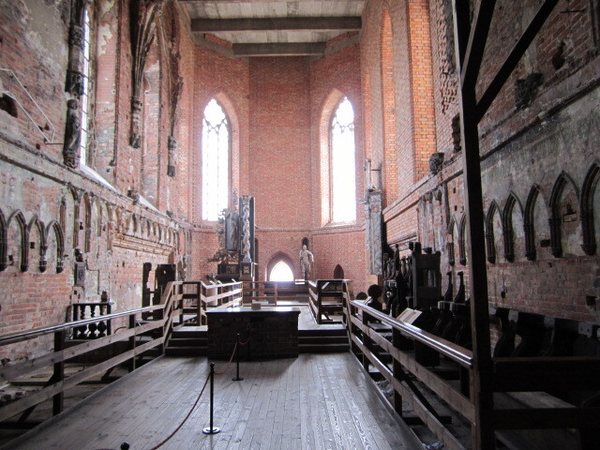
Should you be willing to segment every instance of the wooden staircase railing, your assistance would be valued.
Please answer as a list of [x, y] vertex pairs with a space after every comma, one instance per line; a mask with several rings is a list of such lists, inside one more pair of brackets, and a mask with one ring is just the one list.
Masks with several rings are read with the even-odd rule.
[[[469, 392], [476, 370], [473, 352], [412, 325], [379, 312], [359, 301], [349, 301], [345, 309], [346, 320], [353, 350], [367, 371], [371, 365], [385, 378], [394, 390], [394, 409], [402, 417], [402, 403], [406, 402], [428, 428], [435, 433], [446, 449], [456, 450], [470, 448], [458, 439], [451, 431], [443, 417], [439, 415], [416, 385], [416, 381], [421, 383], [463, 417], [473, 430], [479, 410], [477, 400], [478, 392]], [[577, 391], [600, 391], [600, 357], [523, 357], [519, 358], [494, 358], [490, 385], [486, 387], [493, 393], [531, 392], [536, 391], [556, 392], [566, 389]], [[600, 407], [591, 406], [551, 407], [547, 404], [525, 408], [492, 407], [490, 423], [494, 430], [522, 430], [575, 429], [579, 430], [580, 449], [596, 449], [600, 432]], [[448, 375], [449, 368], [454, 370], [460, 382], [450, 381]], [[446, 364], [441, 372], [442, 367], [429, 363], [436, 359]], [[429, 353], [436, 353], [436, 358], [431, 358]]]
[[328, 317], [334, 314], [343, 316], [343, 310], [347, 301], [352, 298], [350, 280], [340, 279], [319, 279], [315, 281], [309, 281], [309, 303], [311, 311], [318, 324], [336, 322]]

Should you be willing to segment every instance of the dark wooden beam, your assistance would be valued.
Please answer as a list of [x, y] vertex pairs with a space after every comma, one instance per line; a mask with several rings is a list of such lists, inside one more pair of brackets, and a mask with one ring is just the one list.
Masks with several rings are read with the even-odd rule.
[[460, 82], [470, 88], [474, 87], [479, 74], [489, 30], [494, 11], [496, 0], [480, 0], [477, 5], [473, 15], [472, 24], [468, 25], [464, 4], [469, 2], [454, 2], [463, 4], [460, 6], [456, 6], [456, 17], [460, 19], [463, 24], [458, 30], [459, 34], [458, 39], [461, 42], [468, 29], [469, 39], [467, 43], [459, 43], [457, 53], [465, 55], [462, 59]]
[[540, 8], [528, 27], [516, 44], [492, 81], [480, 99], [477, 105], [477, 114], [479, 122], [483, 117], [516, 67], [522, 57], [548, 18], [559, 0], [546, 0]]
[[292, 17], [270, 18], [215, 19], [195, 19], [191, 21], [191, 30], [194, 32], [204, 32], [208, 33], [215, 32], [246, 31], [268, 31], [272, 30], [276, 31], [289, 30], [360, 30], [362, 25], [361, 21], [361, 17], [350, 16], [348, 17]]
[[279, 43], [269, 44], [262, 43], [258, 44], [233, 44], [233, 50], [234, 56], [243, 57], [286, 56], [302, 56], [323, 55], [325, 51], [325, 43]]
[[[480, 70], [483, 52], [488, 34], [495, 0], [480, 0], [472, 24], [468, 23], [468, 16], [464, 12], [464, 0], [453, 0], [453, 9], [457, 68], [459, 75], [459, 92], [460, 122], [463, 148], [462, 157], [467, 231], [471, 320], [473, 355], [473, 368], [470, 381], [471, 400], [475, 408], [475, 416], [472, 428], [472, 448], [487, 450], [495, 449], [495, 438], [492, 424], [493, 396], [491, 389], [492, 369], [486, 260], [485, 249], [484, 219], [478, 124], [476, 120], [476, 94], [475, 89]], [[465, 45], [464, 38], [469, 35], [469, 41]], [[461, 52], [465, 55], [461, 61]]]

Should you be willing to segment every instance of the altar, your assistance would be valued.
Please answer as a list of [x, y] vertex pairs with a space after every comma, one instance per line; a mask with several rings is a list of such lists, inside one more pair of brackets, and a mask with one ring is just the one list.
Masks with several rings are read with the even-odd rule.
[[238, 332], [241, 344], [239, 348], [240, 360], [258, 360], [297, 357], [299, 352], [298, 339], [298, 319], [301, 309], [290, 307], [262, 307], [256, 310], [249, 306], [244, 306], [233, 308], [217, 308], [207, 311], [208, 341], [208, 358], [215, 360], [229, 360], [235, 347]]

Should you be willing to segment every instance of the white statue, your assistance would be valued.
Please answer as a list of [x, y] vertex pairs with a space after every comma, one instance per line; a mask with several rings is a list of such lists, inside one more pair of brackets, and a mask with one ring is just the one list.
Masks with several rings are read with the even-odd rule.
[[314, 262], [314, 255], [308, 250], [307, 245], [303, 245], [302, 249], [299, 254], [300, 258], [301, 273], [304, 280], [308, 280], [309, 275], [312, 265]]

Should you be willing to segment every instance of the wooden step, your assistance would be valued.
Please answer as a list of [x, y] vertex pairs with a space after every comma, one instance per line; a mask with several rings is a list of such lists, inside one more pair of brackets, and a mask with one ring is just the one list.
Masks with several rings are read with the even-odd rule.
[[299, 330], [298, 340], [300, 353], [320, 353], [343, 352], [349, 351], [349, 343], [346, 330], [342, 328], [338, 329], [322, 329]]

